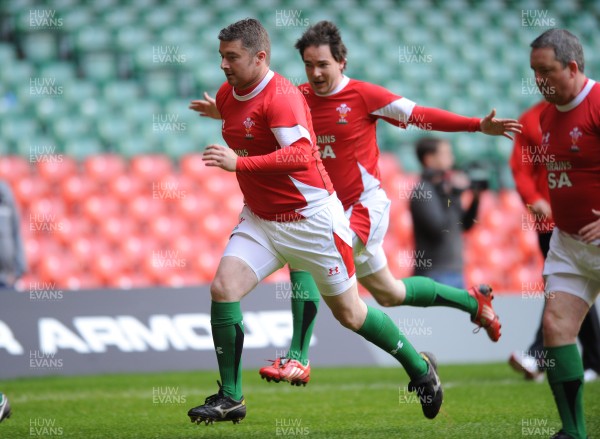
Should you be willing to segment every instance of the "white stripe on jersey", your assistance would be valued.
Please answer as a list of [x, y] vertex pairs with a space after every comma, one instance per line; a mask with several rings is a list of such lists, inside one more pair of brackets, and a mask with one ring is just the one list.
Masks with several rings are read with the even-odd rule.
[[306, 138], [310, 143], [312, 145], [311, 137], [309, 131], [304, 127], [300, 125], [297, 125], [292, 127], [270, 128], [276, 138], [277, 141], [282, 148], [287, 147], [302, 138]]
[[589, 78], [586, 85], [578, 95], [570, 102], [564, 105], [556, 105], [557, 110], [563, 112], [569, 111], [574, 108], [578, 106], [587, 96], [591, 90], [595, 83], [595, 81]]
[[358, 167], [360, 171], [362, 183], [363, 183], [363, 191], [359, 197], [359, 201], [363, 201], [363, 200], [368, 198], [372, 195], [371, 191], [375, 190], [381, 186], [381, 182], [368, 172], [364, 166], [357, 162]]
[[416, 103], [406, 98], [402, 97], [379, 109], [370, 113], [371, 115], [386, 117], [394, 120], [398, 120], [403, 123], [407, 123], [407, 122], [411, 115]]
[[247, 101], [253, 98], [259, 94], [266, 86], [274, 76], [276, 74], [270, 69], [265, 76], [252, 92], [246, 95], [241, 96], [236, 93], [233, 87], [233, 95], [236, 100], [241, 101]]
[[301, 209], [297, 210], [297, 212], [307, 217], [311, 216], [322, 208], [323, 205], [326, 205], [333, 196], [328, 193], [326, 189], [314, 187], [304, 183], [290, 176], [288, 176], [297, 189], [307, 202], [307, 206]]

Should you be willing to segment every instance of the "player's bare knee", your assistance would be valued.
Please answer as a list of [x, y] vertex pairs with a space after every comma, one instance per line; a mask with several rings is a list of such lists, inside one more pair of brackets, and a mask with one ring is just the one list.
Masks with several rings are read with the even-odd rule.
[[395, 299], [385, 294], [374, 294], [373, 296], [378, 304], [381, 306], [386, 307], [392, 307], [396, 306]]
[[231, 280], [221, 276], [216, 276], [211, 284], [210, 288], [211, 300], [219, 302], [232, 301], [236, 299], [232, 297], [232, 292], [235, 291], [235, 286], [231, 284]]
[[354, 331], [359, 330], [363, 322], [361, 322], [357, 315], [353, 311], [349, 309], [334, 311], [334, 316], [340, 323], [344, 327]]
[[557, 337], [563, 340], [574, 338], [576, 337], [578, 331], [577, 326], [573, 324], [567, 316], [566, 316], [556, 307], [547, 305], [544, 311], [543, 317], [542, 319], [544, 340], [552, 341], [557, 339]]

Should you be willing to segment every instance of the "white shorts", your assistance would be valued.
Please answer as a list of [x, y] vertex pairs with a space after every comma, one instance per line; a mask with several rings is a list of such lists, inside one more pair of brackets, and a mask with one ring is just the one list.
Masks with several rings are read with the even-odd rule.
[[361, 278], [374, 273], [384, 268], [387, 264], [387, 259], [383, 249], [383, 241], [389, 225], [389, 215], [391, 202], [383, 189], [379, 188], [372, 191], [357, 203], [344, 212], [349, 221], [353, 236], [353, 251], [357, 277]]
[[240, 215], [240, 221], [233, 231], [232, 236], [222, 256], [233, 256], [244, 260], [256, 274], [259, 282], [288, 263], [291, 267], [311, 273], [321, 293], [327, 296], [338, 295], [349, 289], [356, 280], [352, 251], [352, 237], [348, 221], [343, 213], [343, 208], [336, 196], [332, 196], [325, 206], [311, 217], [299, 221], [289, 222], [278, 222], [261, 219], [252, 213], [248, 207], [244, 207]]
[[555, 227], [550, 242], [550, 249], [545, 262], [543, 273], [545, 280], [545, 291], [546, 295], [553, 292], [565, 292], [581, 298], [591, 307], [600, 291], [600, 246], [582, 242]]

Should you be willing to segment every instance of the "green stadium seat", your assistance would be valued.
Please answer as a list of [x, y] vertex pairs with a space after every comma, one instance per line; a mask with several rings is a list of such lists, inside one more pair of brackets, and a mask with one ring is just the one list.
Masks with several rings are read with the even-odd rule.
[[156, 4], [156, 0], [133, 0], [129, 1], [130, 5], [136, 9], [141, 12], [153, 8]]
[[82, 56], [80, 66], [85, 78], [101, 85], [109, 82], [117, 77], [117, 69], [115, 57], [112, 52], [96, 52], [94, 53], [86, 54]]
[[84, 80], [78, 79], [80, 80], [74, 80], [67, 85], [64, 89], [64, 96], [67, 102], [75, 105], [84, 100], [89, 98], [100, 99], [99, 92], [99, 87], [93, 81]]
[[16, 55], [14, 46], [10, 44], [6, 43], [0, 43], [0, 63], [3, 65], [10, 65], [16, 59]]
[[25, 157], [28, 161], [33, 162], [35, 161], [37, 156], [48, 154], [49, 155], [56, 155], [60, 154], [61, 150], [55, 139], [52, 136], [35, 133], [32, 135], [27, 135], [19, 139], [14, 142], [15, 148], [14, 152], [19, 155]]
[[140, 29], [139, 25], [139, 15], [137, 10], [131, 7], [123, 6], [123, 5], [118, 8], [108, 10], [104, 15], [102, 19], [103, 24], [113, 32], [119, 32], [126, 29]]
[[55, 120], [59, 119], [64, 116], [66, 116], [74, 110], [72, 108], [66, 100], [48, 96], [44, 96], [37, 100], [36, 104], [33, 107], [33, 114], [41, 121], [51, 125], [53, 124]]
[[[181, 16], [181, 21], [178, 25], [190, 29], [195, 29], [194, 33], [201, 30], [205, 26], [215, 26], [215, 11], [211, 8], [199, 8], [195, 6], [194, 7], [185, 9], [180, 12]], [[213, 37], [215, 42], [219, 41], [216, 38], [218, 33], [218, 29], [217, 32]], [[206, 42], [211, 40], [202, 40]]]
[[106, 145], [115, 145], [134, 135], [133, 127], [128, 122], [128, 121], [116, 114], [108, 115], [101, 116], [97, 122], [98, 134], [101, 141]]
[[30, 138], [40, 133], [38, 124], [33, 120], [23, 115], [13, 114], [3, 116], [0, 120], [0, 136], [3, 140], [14, 141], [18, 141], [24, 138]]
[[29, 86], [30, 78], [34, 77], [34, 69], [32, 65], [26, 61], [13, 61], [9, 68], [0, 68], [0, 82], [12, 87], [25, 84], [25, 85]]
[[58, 142], [62, 143], [71, 139], [80, 137], [88, 134], [91, 128], [90, 123], [83, 117], [79, 115], [74, 115], [67, 115], [56, 120], [52, 127], [53, 133]]
[[[154, 41], [152, 34], [149, 30], [139, 26], [126, 26], [114, 31], [116, 32], [116, 48], [122, 52], [127, 53], [131, 53], [141, 46], [152, 46]], [[139, 20], [139, 17], [135, 18]]]
[[92, 98], [88, 98], [73, 106], [75, 107], [73, 111], [80, 115], [87, 120], [90, 125], [94, 127], [93, 133], [97, 134], [98, 130], [97, 130], [99, 121], [107, 117], [114, 116], [115, 114], [115, 109], [109, 105], [109, 103], [104, 100], [100, 100]]
[[65, 142], [63, 150], [65, 154], [78, 160], [82, 160], [91, 155], [97, 155], [105, 152], [101, 142], [95, 137], [90, 137], [83, 135], [79, 135], [72, 138]]
[[144, 74], [143, 79], [146, 95], [161, 102], [165, 102], [169, 100], [177, 97], [176, 78], [176, 74], [171, 70], [164, 69], [160, 70], [149, 71]]
[[67, 62], [62, 62], [54, 62], [48, 63], [42, 66], [39, 71], [41, 77], [54, 78], [58, 84], [68, 87], [70, 83], [74, 80], [75, 76], [75, 71], [74, 67], [71, 63]]
[[49, 31], [42, 31], [38, 32], [34, 32], [26, 34], [23, 39], [23, 47], [26, 57], [31, 61], [40, 63], [47, 62], [57, 58], [58, 49], [58, 45], [55, 34]]
[[195, 35], [194, 29], [185, 27], [177, 26], [172, 26], [164, 29], [162, 33], [160, 38], [161, 44], [169, 45], [174, 46], [181, 46], [185, 45], [196, 44], [194, 35]]
[[124, 107], [137, 102], [142, 93], [141, 88], [137, 81], [122, 81], [117, 80], [115, 81], [111, 81], [105, 84], [103, 96], [105, 97], [107, 103], [116, 107]]
[[71, 8], [61, 11], [61, 16], [64, 17], [63, 23], [64, 25], [64, 30], [68, 32], [76, 32], [81, 29], [94, 23], [95, 19], [91, 12], [85, 7], [79, 6], [75, 8]]
[[167, 6], [154, 6], [154, 7], [146, 9], [146, 12], [141, 19], [146, 26], [151, 30], [156, 31], [160, 31], [176, 24], [176, 12], [174, 9]]
[[75, 45], [75, 49], [82, 54], [87, 54], [100, 51], [105, 52], [110, 52], [112, 49], [112, 42], [113, 38], [111, 32], [105, 27], [99, 24], [94, 24], [94, 25], [82, 27], [76, 34]]
[[204, 146], [199, 146], [195, 140], [187, 135], [183, 135], [175, 135], [168, 139], [165, 143], [163, 152], [170, 156], [171, 158], [176, 159], [186, 154], [195, 153], [201, 151]]
[[122, 155], [128, 158], [131, 158], [138, 155], [151, 154], [158, 152], [156, 139], [135, 136], [126, 138], [114, 145], [114, 152]]
[[118, 0], [94, 0], [96, 1], [90, 3], [88, 7], [98, 13], [117, 8], [121, 2]]

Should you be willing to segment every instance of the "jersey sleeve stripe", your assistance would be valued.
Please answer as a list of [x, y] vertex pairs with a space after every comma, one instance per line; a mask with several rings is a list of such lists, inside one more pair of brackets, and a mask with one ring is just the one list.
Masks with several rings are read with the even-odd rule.
[[392, 119], [397, 120], [402, 123], [407, 123], [411, 115], [416, 103], [406, 98], [402, 97], [402, 98], [396, 100], [387, 105], [369, 113], [375, 116], [386, 117]]
[[301, 125], [296, 125], [292, 127], [286, 127], [270, 128], [276, 138], [278, 143], [282, 148], [287, 147], [291, 145], [295, 142], [302, 138], [306, 138], [310, 143], [312, 145], [311, 137], [309, 131]]

